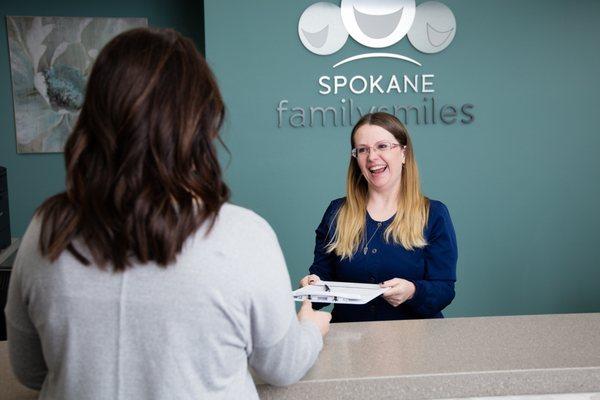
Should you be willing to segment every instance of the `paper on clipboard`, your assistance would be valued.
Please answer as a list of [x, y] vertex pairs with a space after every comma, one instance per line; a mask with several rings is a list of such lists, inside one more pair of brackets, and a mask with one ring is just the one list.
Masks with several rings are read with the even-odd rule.
[[316, 302], [328, 303], [355, 304], [359, 305], [367, 303], [390, 288], [382, 288], [376, 284], [367, 284], [346, 282], [320, 281], [321, 282], [303, 287], [292, 292], [293, 297], [297, 301], [302, 301], [306, 299]]

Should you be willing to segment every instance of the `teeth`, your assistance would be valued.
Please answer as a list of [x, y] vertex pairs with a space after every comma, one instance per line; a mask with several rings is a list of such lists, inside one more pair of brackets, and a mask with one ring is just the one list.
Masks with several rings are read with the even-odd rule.
[[383, 171], [386, 167], [387, 166], [380, 166], [378, 167], [374, 167], [369, 169], [370, 171], [370, 172], [374, 173]]

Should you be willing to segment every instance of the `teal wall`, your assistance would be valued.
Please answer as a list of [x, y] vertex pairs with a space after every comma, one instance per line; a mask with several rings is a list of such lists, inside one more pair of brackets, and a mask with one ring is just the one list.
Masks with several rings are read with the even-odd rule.
[[96, 0], [82, 1], [66, 0], [44, 1], [38, 0], [16, 1], [0, 0], [0, 35], [4, 37], [0, 41], [0, 165], [7, 167], [8, 171], [11, 226], [13, 235], [22, 235], [26, 228], [34, 211], [45, 198], [64, 190], [64, 167], [62, 154], [16, 154], [16, 146], [7, 34], [5, 15], [48, 16], [121, 17], [146, 17], [150, 26], [174, 28], [192, 38], [198, 46], [200, 50], [204, 51], [203, 5], [201, 1], [191, 0]]
[[232, 155], [226, 174], [236, 203], [254, 210], [269, 221], [279, 236], [294, 283], [306, 273], [312, 259], [314, 230], [330, 200], [344, 195], [344, 181], [349, 155], [349, 127], [277, 128], [275, 107], [282, 98], [290, 101], [289, 106], [337, 106], [343, 96], [360, 105], [389, 104], [421, 104], [423, 94], [341, 96], [319, 96], [316, 82], [319, 75], [435, 74], [435, 97], [439, 104], [474, 104], [475, 121], [470, 124], [409, 124], [426, 195], [445, 202], [451, 211], [459, 242], [457, 297], [446, 315], [466, 316], [600, 311], [600, 256], [598, 251], [600, 210], [596, 204], [600, 195], [600, 137], [597, 121], [600, 87], [600, 1], [524, 1], [441, 0], [454, 11], [458, 27], [454, 42], [437, 55], [424, 55], [415, 50], [405, 39], [387, 50], [414, 58], [424, 63], [422, 68], [396, 60], [363, 60], [332, 69], [332, 64], [346, 57], [370, 51], [349, 38], [343, 49], [328, 57], [317, 56], [307, 51], [298, 40], [297, 25], [300, 15], [314, 0], [274, 0], [229, 2], [205, 0], [207, 57], [216, 74], [230, 112], [223, 134]]
[[[278, 234], [294, 282], [304, 275], [311, 261], [315, 229], [329, 200], [343, 195], [348, 155], [349, 127], [277, 128], [275, 107], [281, 99], [289, 100], [291, 106], [339, 106], [340, 98], [351, 98], [358, 106], [421, 104], [423, 94], [340, 96], [319, 96], [316, 81], [320, 75], [435, 74], [435, 97], [439, 104], [474, 104], [475, 121], [469, 125], [410, 124], [425, 193], [445, 202], [451, 211], [459, 241], [460, 257], [456, 299], [446, 314], [460, 316], [600, 311], [600, 258], [597, 248], [600, 209], [595, 205], [600, 194], [600, 137], [595, 121], [599, 104], [600, 36], [600, 4], [596, 1], [442, 1], [454, 11], [459, 29], [453, 43], [439, 55], [422, 55], [404, 40], [386, 50], [410, 56], [424, 63], [421, 68], [395, 60], [357, 61], [332, 70], [331, 66], [342, 58], [369, 51], [349, 38], [342, 51], [323, 58], [306, 51], [297, 37], [298, 18], [311, 1], [274, 0], [226, 2], [209, 0], [205, 1], [207, 57], [216, 74], [227, 103], [229, 113], [223, 134], [232, 155], [225, 173], [236, 203], [255, 210], [269, 221]], [[35, 208], [47, 197], [64, 189], [64, 168], [61, 154], [16, 155], [7, 39], [0, 40], [0, 165], [8, 166], [12, 227], [15, 234], [22, 234]], [[202, 2], [189, 0], [103, 1], [1, 1], [0, 33], [6, 34], [4, 15], [115, 16], [148, 17], [150, 25], [176, 28], [202, 43]]]

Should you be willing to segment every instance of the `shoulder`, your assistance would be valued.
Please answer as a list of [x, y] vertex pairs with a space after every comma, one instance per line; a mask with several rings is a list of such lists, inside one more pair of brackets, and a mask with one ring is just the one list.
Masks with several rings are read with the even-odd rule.
[[340, 209], [345, 202], [346, 198], [342, 196], [342, 198], [335, 199], [330, 202], [323, 215], [322, 219], [321, 224], [325, 224], [331, 226], [336, 218]]
[[276, 239], [276, 234], [268, 222], [262, 217], [253, 211], [230, 203], [224, 203], [219, 211], [212, 230], [209, 235], [220, 240], [228, 242], [236, 242], [245, 241], [249, 243], [253, 242], [255, 243], [266, 240], [269, 241]]
[[183, 259], [187, 260], [202, 259], [209, 257], [214, 257], [211, 262], [216, 265], [226, 265], [235, 269], [236, 273], [241, 273], [238, 267], [245, 266], [252, 266], [255, 270], [261, 259], [276, 256], [280, 250], [276, 234], [267, 221], [256, 213], [248, 209], [225, 202], [221, 207], [211, 229], [207, 231], [209, 224], [205, 223], [200, 229], [187, 240]]
[[330, 206], [335, 206], [340, 207], [345, 203], [346, 199], [346, 197], [343, 197], [335, 199], [330, 202]]
[[346, 197], [340, 197], [342, 198], [338, 198], [331, 201], [326, 210], [326, 214], [330, 214], [335, 213], [342, 207], [346, 200]]
[[449, 211], [446, 205], [442, 202], [438, 200], [431, 199], [427, 199], [429, 200], [429, 219], [432, 220], [432, 216], [434, 218], [438, 218], [441, 216], [448, 216], [449, 218]]
[[229, 203], [224, 203], [219, 211], [218, 218], [227, 221], [234, 221], [259, 225], [269, 225], [260, 215], [249, 209]]
[[219, 211], [216, 224], [224, 225], [228, 228], [234, 227], [238, 229], [249, 230], [257, 230], [271, 232], [272, 228], [266, 220], [255, 212], [249, 209], [229, 203], [225, 203]]
[[230, 203], [225, 203], [221, 207], [212, 230], [206, 235], [196, 235], [186, 255], [186, 260], [204, 259], [209, 256], [213, 266], [217, 266], [219, 276], [226, 276], [244, 283], [246, 288], [257, 288], [265, 283], [257, 278], [267, 276], [272, 277], [285, 271], [285, 263], [276, 233], [265, 219], [253, 211]]
[[17, 271], [27, 277], [34, 279], [38, 272], [48, 270], [42, 267], [50, 262], [41, 255], [39, 248], [40, 248], [39, 244], [42, 226], [42, 219], [39, 215], [35, 215], [31, 221], [19, 244], [19, 249], [14, 263], [12, 269], [13, 274]]
[[21, 258], [29, 256], [33, 256], [37, 255], [39, 247], [39, 242], [41, 233], [42, 225], [42, 217], [39, 215], [35, 215], [31, 221], [27, 229], [20, 242], [19, 247], [19, 251]]
[[41, 232], [43, 216], [39, 214], [35, 214], [29, 224], [23, 236], [21, 241], [20, 248], [27, 246], [31, 248], [37, 246]]
[[448, 207], [442, 202], [437, 200], [429, 199], [429, 211], [428, 222], [425, 230], [434, 235], [442, 231], [454, 231], [453, 225]]

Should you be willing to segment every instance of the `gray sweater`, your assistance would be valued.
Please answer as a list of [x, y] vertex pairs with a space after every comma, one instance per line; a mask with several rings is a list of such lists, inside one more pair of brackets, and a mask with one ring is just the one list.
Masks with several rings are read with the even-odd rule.
[[14, 373], [25, 386], [41, 390], [40, 399], [256, 399], [257, 393], [248, 366], [252, 367], [258, 377], [273, 385], [286, 385], [298, 381], [314, 363], [323, 344], [318, 327], [310, 321], [299, 323], [295, 315], [288, 272], [274, 232], [264, 220], [249, 210], [227, 204], [222, 208], [214, 228], [207, 237], [203, 227], [188, 239], [174, 264], [165, 269], [152, 264], [137, 265], [123, 273], [106, 272], [94, 266], [85, 267], [66, 251], [53, 264], [41, 257], [38, 248], [40, 221], [34, 218], [23, 239], [12, 273], [6, 310], [9, 350]]

